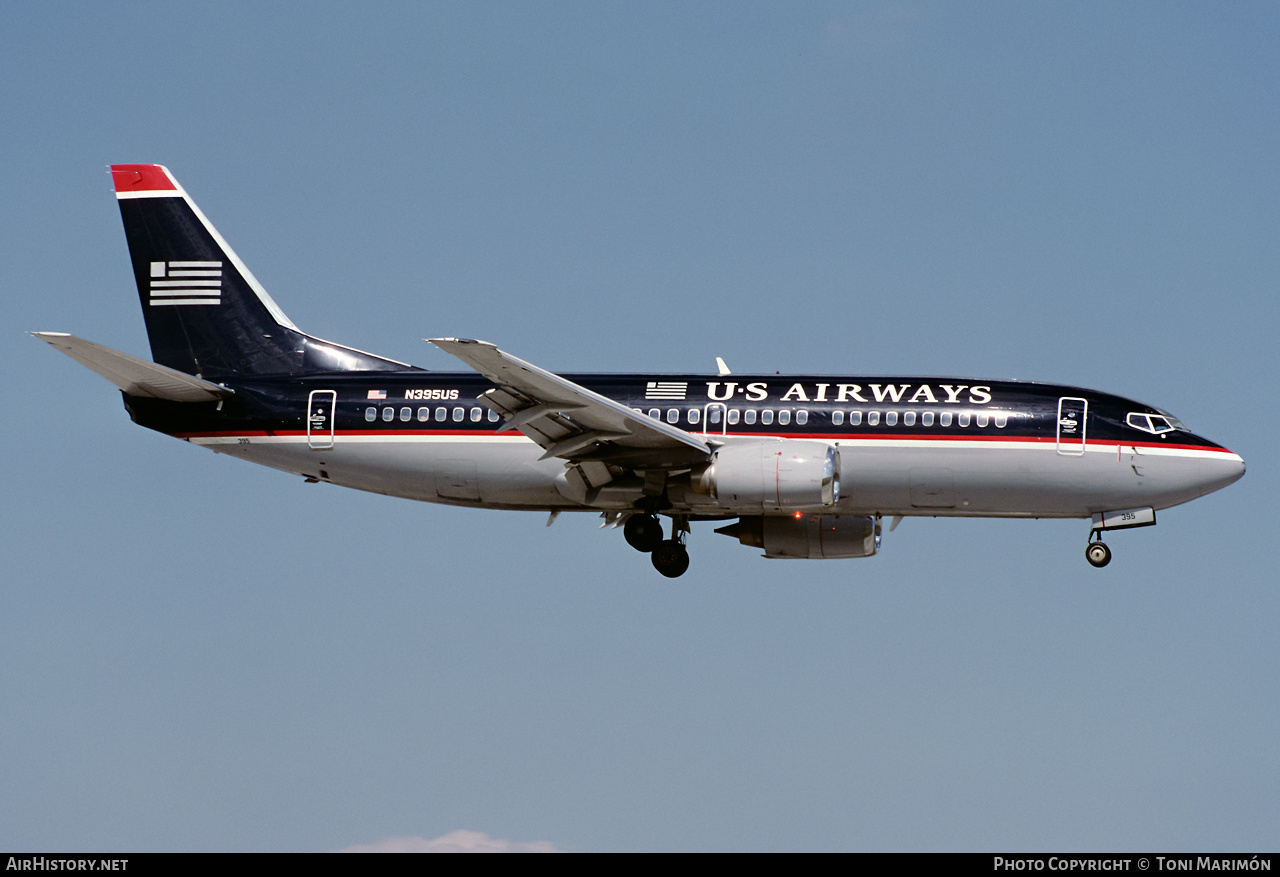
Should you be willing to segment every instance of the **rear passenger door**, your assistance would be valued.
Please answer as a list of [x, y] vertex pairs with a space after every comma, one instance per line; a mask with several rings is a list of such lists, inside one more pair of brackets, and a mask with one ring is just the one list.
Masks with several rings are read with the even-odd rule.
[[306, 430], [309, 448], [316, 450], [332, 448], [334, 444], [335, 424], [336, 390], [314, 390], [309, 393]]

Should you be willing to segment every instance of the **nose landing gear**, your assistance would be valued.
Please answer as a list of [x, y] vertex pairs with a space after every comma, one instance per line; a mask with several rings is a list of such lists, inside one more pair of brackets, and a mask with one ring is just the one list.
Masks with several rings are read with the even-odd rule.
[[1087, 561], [1096, 568], [1104, 567], [1110, 562], [1112, 555], [1110, 548], [1102, 542], [1103, 531], [1107, 531], [1152, 526], [1156, 524], [1155, 510], [1151, 507], [1145, 507], [1093, 513], [1090, 531], [1090, 539], [1085, 552]]
[[1097, 568], [1105, 567], [1111, 561], [1112, 553], [1109, 547], [1099, 539], [1099, 541], [1092, 542], [1087, 545], [1085, 552], [1087, 561], [1093, 566]]

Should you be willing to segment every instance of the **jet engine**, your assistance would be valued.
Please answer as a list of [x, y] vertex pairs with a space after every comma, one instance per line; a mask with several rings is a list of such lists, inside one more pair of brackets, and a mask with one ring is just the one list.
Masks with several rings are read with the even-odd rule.
[[779, 441], [729, 444], [717, 449], [710, 462], [693, 474], [692, 481], [694, 491], [710, 496], [726, 508], [777, 510], [831, 507], [839, 498], [839, 456], [835, 448], [822, 442], [784, 439]]
[[878, 550], [880, 539], [878, 522], [871, 516], [804, 515], [798, 518], [793, 516], [756, 516], [740, 518], [737, 523], [716, 530], [715, 532], [736, 538], [743, 544], [764, 549], [764, 557], [773, 558], [835, 559], [872, 556]]

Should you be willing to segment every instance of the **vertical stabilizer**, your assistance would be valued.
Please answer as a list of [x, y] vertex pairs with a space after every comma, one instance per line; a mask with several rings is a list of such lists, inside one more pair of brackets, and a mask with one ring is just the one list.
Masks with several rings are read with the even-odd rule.
[[351, 370], [396, 370], [408, 366], [307, 336], [292, 323], [168, 171], [161, 165], [125, 164], [111, 167], [154, 361], [195, 376], [213, 377]]

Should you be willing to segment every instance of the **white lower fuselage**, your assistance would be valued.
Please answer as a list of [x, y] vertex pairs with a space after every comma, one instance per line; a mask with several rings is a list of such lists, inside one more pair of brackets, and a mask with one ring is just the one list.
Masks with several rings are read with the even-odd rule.
[[[833, 507], [808, 509], [829, 514], [1084, 518], [1105, 510], [1144, 507], [1159, 509], [1184, 503], [1233, 482], [1244, 472], [1243, 459], [1224, 449], [1091, 443], [1080, 453], [1061, 453], [1053, 441], [872, 440], [854, 439], [831, 441], [840, 451], [840, 498]], [[351, 488], [423, 501], [494, 509], [607, 511], [631, 509], [643, 492], [634, 482], [606, 486], [588, 502], [566, 483], [562, 460], [540, 460], [541, 449], [519, 433], [477, 436], [351, 435], [335, 435], [331, 448], [313, 449], [305, 435], [189, 437], [191, 442], [259, 464]], [[675, 481], [667, 492], [673, 511], [698, 516], [730, 516], [762, 512], [760, 507], [729, 506]], [[720, 436], [725, 442], [767, 440], [764, 436], [736, 437]]]

